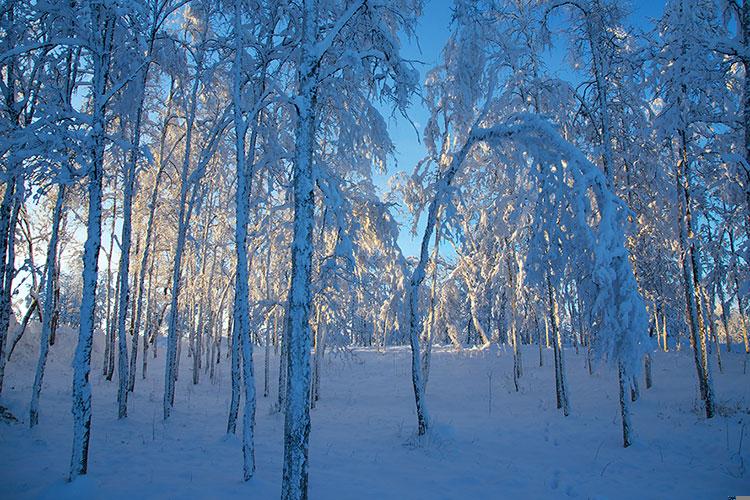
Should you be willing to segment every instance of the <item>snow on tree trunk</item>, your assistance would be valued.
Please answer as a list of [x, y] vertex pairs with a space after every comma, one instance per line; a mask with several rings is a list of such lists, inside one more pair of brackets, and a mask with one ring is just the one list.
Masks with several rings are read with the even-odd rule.
[[254, 437], [255, 425], [256, 400], [253, 361], [253, 348], [248, 330], [247, 334], [242, 336], [242, 348], [243, 352], [242, 357], [244, 394], [243, 423], [243, 437], [242, 441], [243, 457], [243, 477], [245, 481], [251, 479], [255, 470]]
[[319, 336], [317, 340], [318, 344], [316, 346], [316, 371], [315, 389], [313, 397], [316, 402], [320, 399], [320, 390], [321, 368], [323, 365], [326, 348], [326, 335], [327, 331], [325, 323], [319, 327], [321, 328]]
[[630, 409], [630, 403], [627, 394], [627, 376], [623, 364], [619, 362], [618, 367], [619, 400], [620, 404], [622, 429], [623, 431], [623, 446], [626, 448], [631, 445], [631, 432]]
[[560, 401], [564, 416], [569, 416], [569, 403], [567, 386], [563, 338], [559, 323], [557, 310], [558, 310], [557, 302], [555, 300], [554, 313], [554, 329], [556, 337], [556, 342], [558, 353], [558, 373], [560, 389]]
[[[50, 336], [49, 343], [52, 347], [55, 343], [57, 326], [59, 321], [60, 307], [60, 267], [58, 264], [54, 278], [53, 304], [52, 313], [52, 317], [50, 323]], [[61, 261], [62, 246], [61, 245], [56, 257], [58, 263]]]
[[239, 411], [241, 373], [240, 369], [241, 361], [241, 342], [238, 338], [236, 319], [236, 315], [233, 311], [233, 318], [230, 322], [230, 343], [229, 348], [231, 355], [230, 365], [231, 393], [230, 404], [227, 427], [227, 433], [232, 434], [236, 433], [236, 423]]
[[640, 393], [638, 381], [637, 377], [635, 375], [631, 377], [631, 386], [630, 384], [631, 390], [630, 389], [631, 396], [631, 400], [632, 402], [636, 402], [639, 398], [640, 397]]
[[[745, 163], [744, 167], [745, 179], [745, 229], [746, 233], [750, 238], [750, 1], [744, 0], [742, 3], [742, 11], [740, 15], [740, 20], [739, 27], [742, 33], [741, 40], [742, 46], [744, 50], [744, 54], [741, 59], [744, 71], [744, 77], [742, 94], [742, 98], [744, 138], [744, 157]], [[747, 335], [745, 331], [745, 341], [746, 353], [750, 353], [748, 349]]]
[[12, 177], [6, 185], [3, 200], [0, 206], [0, 337], [0, 393], [2, 393], [6, 358], [5, 349], [12, 311], [12, 283], [15, 272], [14, 259], [15, 222], [17, 219], [16, 202], [18, 181]]
[[[750, 355], [750, 343], [748, 333], [748, 326], [744, 307], [745, 305], [742, 295], [739, 280], [735, 274], [733, 281], [734, 283], [734, 290], [737, 302], [738, 312], [740, 319], [741, 328], [746, 355]], [[732, 258], [736, 259], [738, 255], [735, 245], [734, 231], [730, 230], [728, 233]]]
[[707, 365], [707, 358], [703, 350], [705, 346], [705, 332], [697, 300], [697, 294], [696, 285], [699, 281], [695, 274], [697, 269], [694, 248], [691, 242], [692, 237], [689, 177], [685, 132], [680, 132], [681, 144], [681, 157], [677, 165], [678, 205], [679, 212], [678, 223], [678, 237], [681, 253], [681, 264], [687, 316], [691, 343], [701, 396], [704, 401], [706, 417], [711, 419], [714, 413], [712, 389], [710, 389], [709, 379], [705, 369]]
[[[118, 418], [122, 419], [127, 416], [127, 405], [129, 372], [126, 321], [130, 297], [129, 277], [130, 261], [130, 253], [132, 230], [132, 205], [135, 177], [136, 158], [135, 153], [131, 152], [129, 163], [126, 167], [123, 200], [123, 219], [120, 246], [120, 259], [118, 276], [119, 282], [119, 290], [116, 321], [116, 327], [118, 343]], [[140, 109], [135, 124], [137, 137], [141, 136], [138, 131], [140, 127]]]
[[73, 444], [70, 466], [70, 480], [87, 473], [89, 444], [91, 424], [91, 385], [89, 380], [93, 337], [95, 324], [96, 295], [98, 276], [98, 255], [101, 242], [102, 190], [106, 125], [105, 110], [106, 102], [104, 98], [107, 86], [110, 58], [111, 32], [114, 28], [114, 17], [102, 6], [98, 6], [92, 14], [96, 25], [101, 31], [99, 35], [101, 44], [93, 58], [93, 69], [92, 92], [93, 101], [91, 122], [92, 126], [90, 137], [92, 151], [88, 174], [88, 208], [87, 237], [84, 245], [83, 264], [83, 289], [80, 310], [80, 329], [73, 364], [72, 412], [74, 421]]
[[[241, 89], [243, 43], [242, 45], [241, 1], [235, 0], [234, 28], [236, 40], [234, 65], [233, 94], [236, 164], [237, 175], [235, 241], [236, 261], [236, 279], [234, 303], [234, 351], [242, 349], [242, 371], [245, 401], [243, 415], [243, 477], [245, 481], [250, 480], [255, 470], [254, 441], [255, 408], [256, 401], [253, 365], [253, 347], [250, 339], [249, 322], [249, 274], [247, 250], [247, 232], [250, 196], [252, 192], [253, 168], [247, 166], [246, 137], [248, 125], [241, 108], [242, 104]], [[234, 432], [238, 399], [239, 367], [235, 365], [239, 353], [232, 351], [232, 397], [228, 432]], [[255, 162], [251, 157], [251, 165]], [[251, 141], [251, 156], [253, 146]]]
[[556, 304], [554, 299], [553, 290], [549, 276], [547, 276], [548, 302], [548, 313], [549, 317], [548, 322], [550, 324], [553, 337], [554, 366], [555, 374], [556, 404], [558, 409], [562, 408], [562, 395], [560, 371], [560, 364], [559, 345], [557, 342], [557, 333]]
[[[264, 384], [263, 397], [265, 398], [269, 396], [270, 378], [270, 355], [271, 331], [270, 326], [266, 324], [266, 333], [264, 343]], [[274, 325], [276, 321], [274, 318]]]
[[[156, 332], [152, 333], [154, 318], [153, 303], [154, 299], [153, 295], [154, 283], [154, 257], [151, 257], [149, 265], [149, 272], [148, 285], [146, 294], [147, 296], [146, 315], [143, 336], [142, 376], [143, 381], [146, 377], [148, 359], [147, 354], [152, 337], [155, 345]], [[135, 328], [138, 328], [140, 321], [137, 314]], [[142, 305], [137, 307], [139, 315]], [[154, 344], [154, 351], [153, 355], [155, 356], [156, 352]]]
[[318, 304], [315, 308], [315, 316], [314, 325], [312, 329], [313, 336], [312, 355], [312, 368], [310, 394], [310, 408], [314, 410], [316, 403], [317, 385], [319, 381], [320, 341], [321, 329], [321, 312], [322, 306]]
[[[286, 405], [286, 388], [287, 366], [288, 360], [286, 327], [283, 325], [279, 332], [278, 341], [280, 348], [278, 376], [277, 393], [277, 401], [276, 410], [280, 412], [285, 411]], [[283, 319], [283, 324], [286, 325], [286, 313]]]
[[[516, 269], [513, 263], [516, 257], [514, 250], [508, 253], [506, 261], [508, 272], [511, 313], [511, 335], [513, 354], [513, 379], [516, 392], [519, 391], [518, 381], [522, 375], [522, 368], [521, 351], [519, 347], [519, 336], [517, 330], [517, 282]], [[506, 246], [508, 244], [506, 239]]]
[[115, 174], [113, 182], [112, 221], [110, 229], [109, 249], [107, 255], [107, 284], [105, 333], [106, 339], [104, 355], [103, 373], [108, 381], [112, 379], [114, 371], [115, 326], [115, 321], [113, 317], [117, 314], [116, 310], [117, 302], [117, 292], [119, 289], [119, 282], [117, 280], [115, 290], [112, 286], [112, 263], [114, 252], [114, 244], [116, 237], [117, 205], [118, 178]]
[[429, 260], [428, 253], [429, 242], [437, 221], [437, 214], [456, 174], [474, 143], [474, 139], [470, 138], [463, 146], [461, 150], [453, 157], [449, 166], [439, 179], [435, 194], [428, 208], [426, 225], [421, 242], [419, 260], [412, 274], [408, 290], [408, 326], [412, 365], [411, 373], [417, 413], [418, 435], [423, 435], [427, 432], [429, 425], [429, 419], [425, 401], [423, 377], [420, 353], [419, 336], [422, 329], [422, 320], [419, 308], [419, 297], [420, 287], [425, 277], [426, 266]]
[[539, 326], [538, 317], [537, 313], [534, 311], [534, 318], [535, 330], [537, 335], [537, 339], [539, 355], [539, 367], [543, 367], [543, 352], [542, 345], [541, 330]]
[[60, 221], [62, 216], [65, 191], [65, 185], [59, 185], [56, 202], [52, 218], [52, 225], [47, 256], [47, 264], [45, 284], [44, 312], [42, 316], [42, 327], [40, 335], [40, 344], [39, 357], [32, 390], [32, 396], [30, 406], [30, 417], [29, 421], [30, 427], [34, 427], [38, 422], [39, 402], [50, 343], [51, 326], [54, 304], [54, 292], [56, 284], [58, 245]]
[[94, 315], [98, 270], [98, 253], [101, 236], [101, 187], [103, 172], [102, 166], [103, 146], [103, 130], [102, 123], [97, 123], [94, 137], [94, 160], [89, 177], [89, 212], [87, 228], [87, 239], [84, 247], [83, 292], [81, 304], [79, 337], [74, 359], [73, 398], [74, 436], [70, 475], [72, 480], [75, 476], [86, 474], [88, 463], [88, 451], [91, 421], [91, 388], [89, 380], [91, 351], [95, 321]]
[[424, 382], [425, 392], [429, 378], [431, 358], [435, 332], [435, 307], [437, 288], [438, 260], [439, 256], [440, 226], [436, 221], [435, 237], [432, 261], [433, 262], [432, 279], [430, 294], [430, 306], [426, 331], [425, 348], [422, 358], [422, 368], [424, 376]]
[[[147, 71], [144, 70], [138, 107], [134, 128], [134, 135], [133, 148], [130, 155], [129, 163], [126, 169], [126, 188], [123, 205], [122, 251], [120, 267], [121, 290], [126, 290], [125, 297], [120, 299], [121, 309], [118, 324], [120, 328], [118, 336], [125, 338], [126, 334], [124, 325], [129, 301], [129, 288], [128, 284], [131, 229], [133, 190], [136, 178], [137, 151], [140, 146], [140, 132], [147, 77]], [[148, 259], [148, 248], [152, 230], [153, 216], [151, 212], [147, 229], [146, 240], [139, 270], [136, 287], [136, 297], [132, 307], [131, 315], [130, 332], [132, 345], [126, 390], [130, 393], [134, 390], [140, 317], [140, 307], [142, 299], [142, 291]], [[121, 396], [118, 392], [118, 400], [122, 416], [126, 416], [127, 410], [127, 395]], [[155, 184], [158, 188], [158, 179]]]
[[311, 334], [309, 320], [311, 300], [310, 285], [313, 248], [312, 235], [314, 219], [313, 163], [313, 152], [315, 141], [317, 79], [316, 81], [314, 55], [309, 52], [315, 39], [315, 16], [314, 1], [305, 1], [304, 6], [303, 32], [301, 64], [298, 73], [298, 116], [295, 134], [295, 156], [293, 166], [294, 215], [292, 251], [292, 269], [287, 312], [287, 326], [285, 337], [287, 358], [286, 395], [286, 405], [284, 431], [284, 461], [282, 491], [282, 500], [306, 499], [308, 487], [308, 442], [310, 430], [310, 360]]

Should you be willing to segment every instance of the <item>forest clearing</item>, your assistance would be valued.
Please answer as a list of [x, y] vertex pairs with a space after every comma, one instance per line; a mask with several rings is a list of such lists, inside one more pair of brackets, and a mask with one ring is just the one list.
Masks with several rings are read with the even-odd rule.
[[[408, 349], [392, 347], [383, 352], [371, 347], [328, 356], [323, 365], [320, 398], [312, 415], [310, 496], [314, 498], [582, 498], [722, 498], [747, 489], [750, 386], [743, 371], [743, 354], [726, 357], [726, 371], [716, 378], [719, 414], [710, 421], [703, 420], [688, 351], [660, 353], [654, 357], [654, 387], [644, 391], [632, 414], [638, 430], [637, 444], [625, 449], [621, 447], [618, 408], [611, 390], [617, 379], [609, 370], [588, 375], [583, 352], [568, 351], [572, 414], [566, 419], [555, 406], [552, 350], [544, 347], [542, 368], [535, 347], [524, 348], [527, 368], [517, 394], [512, 381], [512, 354], [508, 348], [487, 350], [441, 348], [435, 352], [430, 399], [436, 431], [419, 439], [414, 432]], [[241, 481], [241, 444], [237, 438], [227, 438], [224, 419], [230, 398], [228, 360], [222, 359], [213, 380], [193, 387], [188, 376], [177, 388], [174, 422], [164, 425], [160, 412], [163, 366], [156, 364], [133, 399], [127, 423], [118, 422], [114, 410], [117, 405], [115, 387], [95, 370], [93, 377], [94, 425], [91, 475], [84, 484], [71, 490], [65, 481], [72, 420], [69, 409], [71, 369], [65, 359], [73, 351], [75, 331], [62, 330], [58, 352], [50, 358], [51, 381], [45, 389], [50, 415], [32, 430], [22, 425], [4, 426], [0, 443], [0, 475], [5, 498], [98, 498], [104, 490], [108, 498], [228, 498], [249, 495], [248, 486]], [[272, 354], [268, 397], [259, 397], [256, 415], [258, 472], [251, 485], [253, 498], [276, 498], [280, 487], [283, 418], [276, 408], [278, 355]], [[33, 375], [36, 345], [31, 334], [13, 353], [20, 367], [9, 378], [5, 401], [13, 412], [22, 416]], [[255, 353], [256, 365], [263, 366], [263, 353]], [[256, 389], [262, 396], [264, 380], [259, 376]], [[180, 360], [189, 372], [189, 357]], [[95, 342], [94, 353], [104, 352]]]

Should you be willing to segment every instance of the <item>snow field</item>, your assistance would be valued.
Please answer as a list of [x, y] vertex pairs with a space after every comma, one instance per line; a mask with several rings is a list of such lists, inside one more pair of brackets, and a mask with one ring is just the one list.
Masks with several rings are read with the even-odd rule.
[[[524, 371], [518, 394], [512, 386], [512, 352], [494, 348], [487, 351], [435, 349], [427, 395], [433, 425], [429, 435], [417, 440], [408, 348], [394, 346], [384, 353], [363, 349], [326, 355], [321, 378], [321, 398], [313, 412], [310, 451], [310, 497], [325, 499], [401, 498], [418, 499], [497, 498], [681, 498], [710, 499], [750, 493], [750, 374], [743, 374], [744, 354], [724, 353], [724, 374], [714, 370], [719, 416], [709, 421], [703, 418], [690, 350], [653, 354], [654, 387], [647, 390], [641, 381], [641, 399], [632, 405], [636, 442], [631, 448], [622, 449], [615, 370], [603, 365], [589, 377], [584, 352], [566, 351], [572, 413], [567, 419], [555, 406], [552, 350], [544, 350], [545, 367], [538, 367], [538, 349], [531, 345], [523, 350]], [[281, 484], [283, 417], [275, 411], [278, 356], [271, 356], [271, 397], [262, 398], [263, 349], [256, 349], [255, 360], [258, 387], [256, 475], [249, 483], [242, 482], [241, 440], [225, 434], [230, 392], [228, 360], [223, 358], [213, 383], [205, 376], [197, 387], [192, 384], [186, 345], [182, 349], [174, 413], [166, 424], [162, 419], [164, 348], [156, 360], [150, 357], [146, 381], [139, 370], [127, 420], [117, 421], [117, 378], [107, 382], [101, 374], [103, 343], [96, 337], [92, 359], [93, 413], [89, 476], [73, 484], [66, 483], [72, 439], [71, 384], [75, 332], [64, 327], [51, 351], [41, 402], [39, 426], [28, 430], [28, 409], [38, 346], [38, 328], [35, 324], [18, 346], [8, 366], [3, 404], [19, 419], [19, 423], [0, 423], [0, 498], [278, 498]]]

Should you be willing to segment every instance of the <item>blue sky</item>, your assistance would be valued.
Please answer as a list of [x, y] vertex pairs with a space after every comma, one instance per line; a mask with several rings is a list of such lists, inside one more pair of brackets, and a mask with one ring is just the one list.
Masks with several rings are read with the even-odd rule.
[[[416, 65], [423, 81], [427, 72], [439, 62], [441, 50], [448, 39], [453, 0], [426, 0], [416, 31], [416, 39], [403, 40], [402, 54], [406, 58], [419, 61]], [[387, 118], [390, 135], [396, 149], [396, 161], [389, 163], [387, 175], [375, 175], [375, 182], [381, 189], [386, 190], [388, 178], [400, 170], [410, 173], [415, 165], [425, 155], [425, 149], [413, 127], [408, 121], [400, 117]], [[630, 2], [631, 10], [630, 22], [642, 29], [649, 29], [652, 25], [651, 21], [661, 15], [665, 0], [639, 0]], [[553, 40], [554, 46], [547, 55], [548, 68], [563, 79], [570, 80], [581, 79], [566, 64], [564, 60], [565, 48], [562, 39]], [[421, 235], [412, 236], [409, 230], [411, 222], [410, 218], [397, 215], [397, 219], [402, 223], [399, 239], [399, 243], [405, 255], [416, 255]], [[427, 110], [417, 96], [409, 110], [409, 116], [416, 126], [420, 135], [428, 116]]]

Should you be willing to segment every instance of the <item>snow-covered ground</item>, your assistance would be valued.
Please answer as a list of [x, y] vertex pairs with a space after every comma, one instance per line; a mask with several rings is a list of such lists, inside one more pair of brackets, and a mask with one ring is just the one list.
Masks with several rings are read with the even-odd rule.
[[[654, 354], [654, 387], [647, 391], [641, 383], [642, 398], [633, 406], [636, 445], [622, 449], [615, 373], [605, 366], [589, 377], [584, 355], [566, 350], [572, 413], [567, 419], [555, 408], [552, 351], [545, 351], [545, 367], [539, 367], [536, 348], [525, 349], [520, 394], [514, 391], [511, 377], [512, 355], [501, 350], [455, 352], [441, 349], [434, 355], [427, 397], [434, 430], [425, 439], [417, 440], [408, 350], [393, 347], [385, 353], [367, 350], [328, 356], [322, 373], [321, 399], [313, 413], [310, 452], [310, 498], [425, 498], [670, 498], [721, 499], [750, 492], [750, 373], [743, 374], [743, 355], [724, 353], [724, 373], [714, 372], [720, 415], [708, 422], [700, 411], [694, 369], [689, 351]], [[194, 387], [184, 348], [173, 416], [166, 424], [162, 421], [163, 358], [149, 359], [149, 376], [143, 381], [139, 372], [126, 421], [117, 421], [116, 381], [108, 382], [101, 376], [102, 346], [98, 339], [94, 349], [92, 437], [88, 479], [71, 485], [66, 483], [73, 427], [70, 411], [71, 362], [75, 333], [63, 328], [52, 351], [41, 402], [40, 425], [29, 431], [27, 416], [38, 346], [35, 327], [20, 343], [7, 368], [4, 394], [0, 400], [21, 422], [0, 424], [0, 498], [278, 498], [280, 491], [283, 417], [272, 410], [275, 399], [277, 357], [272, 356], [272, 397], [262, 398], [263, 350], [255, 352], [259, 394], [257, 417], [257, 474], [252, 481], [243, 484], [240, 440], [224, 436], [230, 392], [227, 361], [223, 359], [214, 384], [206, 376]]]

